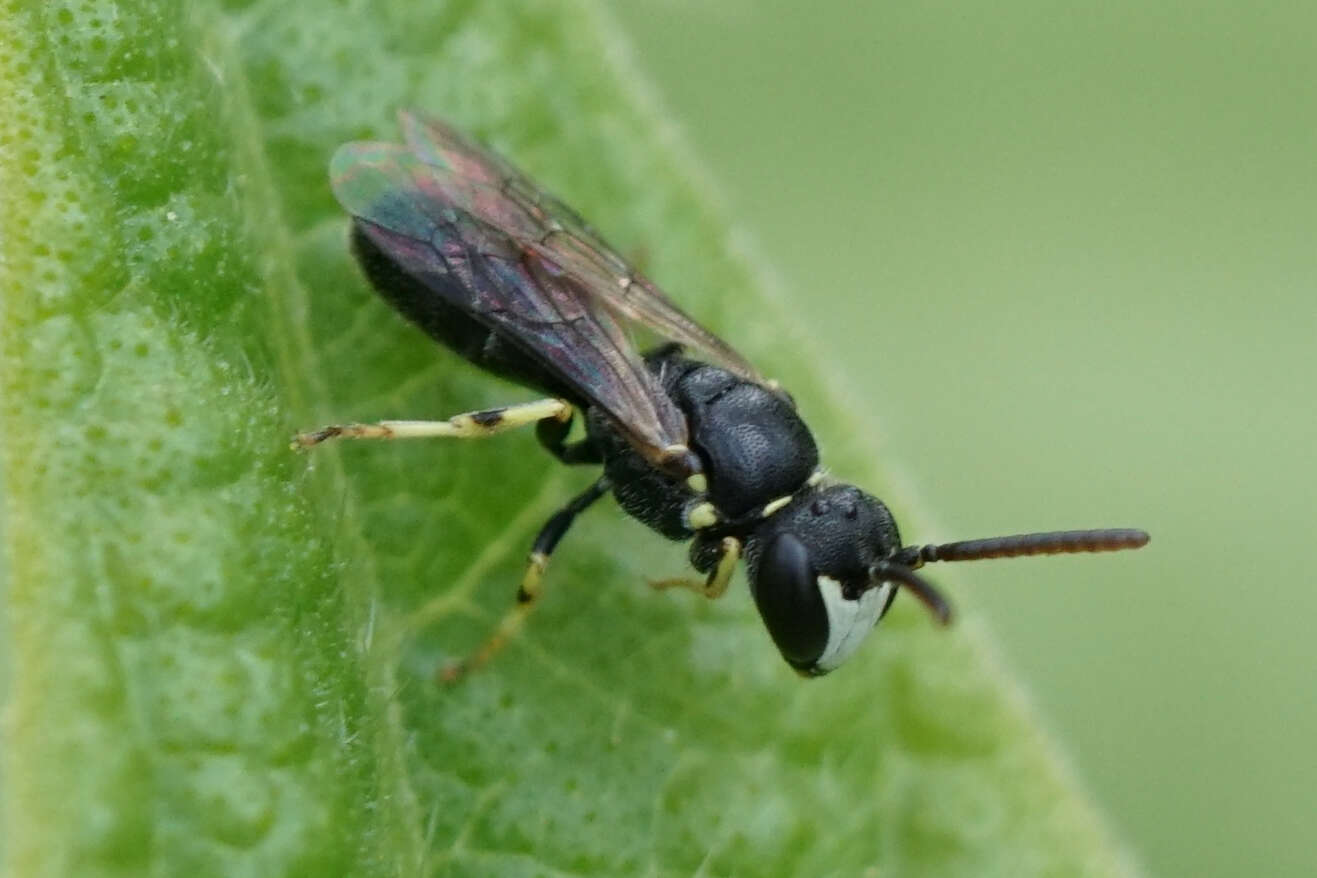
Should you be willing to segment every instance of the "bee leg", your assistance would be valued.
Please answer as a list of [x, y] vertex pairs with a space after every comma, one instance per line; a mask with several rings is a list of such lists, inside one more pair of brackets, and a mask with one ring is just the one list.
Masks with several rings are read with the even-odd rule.
[[456, 682], [471, 671], [484, 665], [511, 639], [518, 633], [541, 594], [541, 583], [549, 558], [578, 515], [605, 494], [611, 487], [606, 477], [602, 477], [549, 518], [534, 541], [526, 569], [516, 594], [515, 604], [504, 615], [492, 633], [479, 648], [466, 658], [445, 666], [439, 673], [439, 681], [450, 684]]
[[724, 537], [717, 551], [716, 562], [705, 580], [688, 577], [680, 577], [648, 582], [651, 587], [661, 590], [672, 588], [688, 588], [702, 594], [709, 599], [720, 598], [726, 591], [741, 555], [741, 542], [733, 537]]
[[547, 418], [539, 421], [536, 425], [536, 436], [540, 443], [561, 462], [568, 465], [587, 464], [603, 464], [602, 452], [591, 439], [587, 438], [568, 444], [566, 440], [572, 425], [571, 415], [565, 419], [557, 418]]
[[435, 438], [481, 438], [505, 431], [549, 420], [570, 423], [573, 411], [572, 405], [562, 400], [549, 398], [522, 404], [459, 414], [442, 421], [383, 421], [371, 424], [330, 425], [317, 430], [297, 434], [291, 446], [296, 449], [308, 448], [330, 439], [339, 438], [370, 439]]

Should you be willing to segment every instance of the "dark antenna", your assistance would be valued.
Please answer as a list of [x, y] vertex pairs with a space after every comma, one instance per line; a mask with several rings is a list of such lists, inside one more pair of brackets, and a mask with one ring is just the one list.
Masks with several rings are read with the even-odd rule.
[[993, 558], [1076, 553], [1091, 553], [1135, 549], [1146, 545], [1150, 538], [1145, 531], [1134, 529], [1094, 529], [1032, 533], [950, 543], [938, 545], [910, 546], [902, 548], [891, 561], [916, 569], [928, 562], [973, 560]]
[[949, 604], [936, 587], [915, 572], [908, 566], [888, 561], [878, 561], [870, 567], [870, 577], [873, 582], [895, 581], [907, 588], [933, 613], [939, 623], [946, 626], [950, 621], [952, 612]]
[[870, 568], [871, 582], [895, 581], [908, 588], [934, 615], [940, 624], [946, 625], [951, 617], [950, 605], [934, 585], [914, 572], [925, 563], [941, 561], [961, 561], [1020, 556], [1107, 552], [1141, 548], [1151, 540], [1145, 531], [1134, 529], [1094, 529], [1032, 533], [940, 544], [902, 547], [891, 558], [874, 563]]

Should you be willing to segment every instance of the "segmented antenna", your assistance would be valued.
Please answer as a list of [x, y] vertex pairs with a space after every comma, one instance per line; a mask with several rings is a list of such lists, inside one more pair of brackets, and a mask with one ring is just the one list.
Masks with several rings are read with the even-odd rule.
[[914, 572], [910, 567], [897, 562], [880, 561], [873, 564], [869, 569], [872, 582], [896, 581], [910, 590], [912, 594], [924, 603], [940, 624], [945, 625], [949, 623], [952, 615], [951, 607], [935, 586]]
[[939, 623], [945, 625], [950, 621], [952, 611], [949, 604], [936, 587], [913, 571], [926, 563], [938, 561], [960, 561], [1019, 556], [1104, 552], [1138, 548], [1147, 544], [1151, 538], [1145, 531], [1134, 529], [1095, 529], [1091, 530], [1059, 531], [1015, 535], [934, 545], [904, 547], [888, 559], [876, 562], [869, 569], [871, 584], [893, 581], [910, 590], [933, 614]]
[[1145, 531], [1134, 529], [1095, 529], [1089, 530], [1059, 531], [1014, 535], [933, 545], [903, 547], [890, 561], [915, 569], [925, 563], [941, 561], [960, 561], [1019, 556], [1106, 552], [1140, 548], [1147, 544], [1150, 538]]

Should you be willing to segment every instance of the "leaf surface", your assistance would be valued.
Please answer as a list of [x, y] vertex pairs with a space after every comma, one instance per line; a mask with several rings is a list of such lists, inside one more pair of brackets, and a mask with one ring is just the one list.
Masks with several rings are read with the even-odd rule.
[[346, 220], [329, 195], [326, 161], [345, 140], [399, 138], [393, 112], [411, 104], [448, 117], [494, 144], [585, 214], [693, 314], [719, 330], [796, 393], [834, 471], [883, 496], [893, 489], [869, 421], [793, 322], [629, 64], [621, 34], [588, 2], [159, 3], [100, 0], [28, 3], [0, 3], [1, 189], [7, 198], [0, 234], [6, 661], [4, 768], [5, 864], [12, 875], [1072, 875], [1124, 875], [1130, 869], [996, 665], [973, 618], [951, 633], [933, 630], [916, 607], [899, 605], [858, 657], [829, 679], [801, 683], [778, 658], [742, 586], [720, 602], [649, 591], [643, 580], [679, 571], [685, 555], [602, 503], [570, 534], [550, 570], [544, 607], [494, 665], [453, 690], [434, 685], [435, 667], [475, 645], [506, 607], [535, 528], [591, 476], [557, 467], [525, 434], [482, 443], [349, 444], [298, 457], [286, 448], [292, 431], [339, 419], [423, 418], [529, 398], [438, 351], [367, 290], [345, 250]]

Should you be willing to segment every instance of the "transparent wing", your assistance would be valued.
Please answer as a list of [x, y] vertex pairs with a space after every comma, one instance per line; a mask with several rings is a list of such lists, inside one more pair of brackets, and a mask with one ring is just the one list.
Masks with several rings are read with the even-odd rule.
[[399, 115], [407, 144], [418, 159], [433, 169], [437, 184], [445, 187], [457, 206], [515, 238], [527, 249], [560, 266], [584, 292], [594, 297], [619, 318], [645, 325], [669, 339], [696, 350], [710, 360], [747, 379], [761, 383], [765, 381], [737, 351], [686, 314], [655, 285], [637, 271], [568, 206], [540, 188], [498, 154], [482, 148], [445, 122], [406, 110]]
[[330, 164], [334, 193], [365, 234], [403, 270], [439, 297], [500, 332], [583, 397], [607, 412], [640, 452], [658, 465], [670, 461], [670, 448], [688, 445], [686, 420], [643, 363], [614, 317], [577, 277], [540, 249], [529, 247], [519, 233], [528, 227], [515, 212], [498, 226], [482, 218], [473, 205], [478, 203], [485, 212], [500, 209], [500, 192], [468, 177], [440, 173], [405, 146], [379, 143], [351, 143], [340, 148]]

